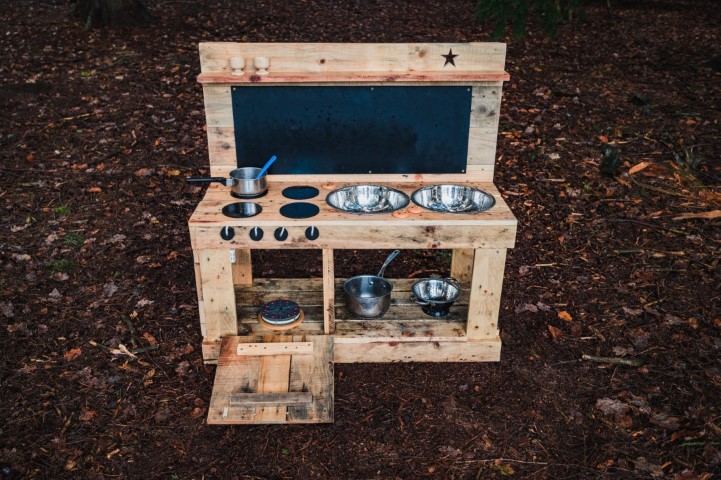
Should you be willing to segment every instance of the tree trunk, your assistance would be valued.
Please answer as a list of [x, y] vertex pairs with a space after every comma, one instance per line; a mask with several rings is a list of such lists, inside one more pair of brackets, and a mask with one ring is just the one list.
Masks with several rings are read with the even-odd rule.
[[147, 25], [154, 19], [147, 8], [141, 0], [77, 0], [70, 13], [71, 17], [85, 21], [85, 29], [102, 26], [124, 26]]

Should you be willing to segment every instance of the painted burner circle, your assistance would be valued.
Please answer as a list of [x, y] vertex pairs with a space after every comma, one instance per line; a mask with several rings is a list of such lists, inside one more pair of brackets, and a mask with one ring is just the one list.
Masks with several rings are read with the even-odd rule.
[[293, 186], [285, 188], [282, 192], [282, 195], [287, 198], [295, 200], [305, 200], [310, 199], [315, 197], [319, 194], [319, 190], [317, 188], [310, 186]]
[[252, 217], [262, 212], [262, 208], [259, 204], [251, 202], [235, 202], [227, 205], [223, 207], [222, 212], [224, 215], [232, 218], [245, 218]]
[[318, 214], [320, 210], [318, 206], [314, 204], [305, 202], [295, 202], [284, 205], [280, 208], [280, 214], [286, 218], [299, 219], [309, 218]]

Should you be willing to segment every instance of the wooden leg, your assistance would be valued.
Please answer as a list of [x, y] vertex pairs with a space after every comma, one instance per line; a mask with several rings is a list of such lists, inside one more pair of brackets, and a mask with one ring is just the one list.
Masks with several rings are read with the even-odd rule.
[[474, 249], [454, 249], [453, 251], [451, 265], [451, 276], [454, 277], [463, 283], [467, 283], [471, 281], [472, 277], [474, 256]]
[[323, 249], [322, 255], [323, 267], [323, 279], [324, 329], [324, 334], [331, 334], [335, 332], [335, 303], [334, 299], [335, 289], [334, 266], [333, 249]]
[[475, 249], [469, 304], [467, 328], [467, 335], [470, 340], [495, 338], [499, 335], [498, 321], [506, 255], [506, 249]]
[[238, 330], [237, 322], [236, 303], [233, 281], [233, 274], [230, 259], [229, 250], [223, 249], [221, 250], [201, 250], [197, 251], [198, 265], [197, 272], [199, 272], [202, 295], [201, 316], [205, 321], [205, 342], [219, 341], [223, 336], [236, 335]]
[[252, 272], [251, 253], [250, 249], [235, 249], [235, 262], [232, 264], [233, 280], [234, 285], [251, 285], [253, 282]]

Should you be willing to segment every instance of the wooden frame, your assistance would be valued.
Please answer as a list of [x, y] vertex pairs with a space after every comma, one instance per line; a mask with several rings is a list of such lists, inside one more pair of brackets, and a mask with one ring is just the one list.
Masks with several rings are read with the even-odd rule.
[[[332, 421], [332, 376], [323, 365], [328, 362], [499, 361], [501, 346], [498, 323], [506, 253], [515, 243], [517, 221], [492, 181], [503, 83], [510, 77], [504, 71], [506, 45], [498, 43], [442, 44], [270, 44], [206, 43], [200, 44], [201, 72], [198, 78], [204, 93], [211, 176], [225, 176], [237, 166], [231, 87], [297, 85], [309, 86], [394, 85], [462, 85], [471, 89], [467, 160], [463, 173], [437, 174], [330, 175], [268, 175], [268, 195], [252, 201], [262, 206], [261, 216], [239, 219], [222, 216], [221, 207], [234, 202], [225, 186], [211, 185], [189, 221], [203, 338], [202, 352], [206, 364], [220, 361], [209, 416], [209, 423], [280, 423]], [[451, 275], [463, 282], [462, 295], [445, 318], [427, 317], [409, 297], [413, 279], [393, 279], [393, 303], [381, 319], [363, 319], [349, 314], [341, 288], [344, 279], [336, 278], [334, 251], [338, 249], [379, 249], [452, 249]], [[470, 215], [453, 215], [413, 209], [394, 214], [360, 216], [341, 212], [324, 203], [330, 189], [370, 182], [398, 189], [410, 196], [417, 189], [432, 183], [460, 183], [484, 190], [495, 198], [495, 205], [487, 211]], [[252, 249], [322, 249], [322, 279], [260, 279], [252, 277], [251, 256]], [[268, 301], [293, 298], [302, 306], [304, 321], [286, 332], [274, 335], [257, 322], [258, 309]], [[306, 201], [318, 206], [319, 214], [309, 219], [291, 220], [280, 215], [283, 188], [299, 184], [317, 187], [321, 195]], [[320, 368], [322, 381], [308, 391], [297, 389], [303, 375], [316, 375]], [[269, 75], [255, 73], [252, 58], [262, 56], [270, 58]], [[228, 64], [233, 57], [245, 58], [244, 76], [232, 75]], [[283, 227], [289, 233], [286, 241], [275, 240], [273, 230]], [[225, 240], [218, 233], [224, 227], [232, 228], [235, 236]], [[265, 231], [261, 240], [251, 238], [248, 233], [257, 227]], [[320, 236], [308, 240], [304, 231], [313, 225]]]

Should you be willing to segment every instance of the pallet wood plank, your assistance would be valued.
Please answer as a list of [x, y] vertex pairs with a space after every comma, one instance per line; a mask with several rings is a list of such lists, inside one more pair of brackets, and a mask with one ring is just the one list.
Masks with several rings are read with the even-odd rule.
[[198, 252], [201, 287], [203, 298], [203, 308], [206, 327], [206, 340], [217, 340], [226, 335], [234, 335], [237, 331], [237, 316], [232, 274], [227, 250], [204, 250]]
[[501, 338], [497, 338], [476, 342], [406, 342], [392, 342], [334, 343], [334, 362], [339, 363], [410, 362], [471, 362], [500, 361]]
[[293, 405], [303, 405], [311, 403], [313, 399], [311, 392], [289, 392], [287, 393], [239, 393], [231, 395], [229, 402], [231, 406], [269, 406], [279, 404], [288, 406]]
[[323, 280], [323, 305], [324, 311], [323, 315], [324, 325], [324, 333], [331, 334], [335, 332], [335, 299], [336, 297], [333, 249], [323, 249], [322, 256]]
[[470, 293], [467, 332], [469, 339], [478, 339], [495, 338], [498, 334], [498, 321], [506, 255], [506, 249], [479, 249], [475, 252], [472, 282], [470, 288]]
[[313, 344], [310, 342], [286, 342], [270, 343], [267, 342], [263, 343], [238, 343], [236, 350], [236, 356], [251, 356], [284, 355], [307, 355], [313, 353]]
[[[267, 56], [270, 61], [269, 73], [309, 73], [317, 74], [346, 72], [361, 76], [364, 72], [377, 73], [383, 72], [408, 73], [443, 72], [446, 78], [462, 72], [503, 72], [505, 66], [506, 44], [487, 42], [479, 43], [296, 43], [290, 44], [260, 43], [204, 42], [199, 45], [201, 73], [230, 73], [229, 60], [233, 57], [244, 57], [247, 62], [255, 56]], [[444, 56], [452, 49], [456, 56], [456, 70], [446, 69]], [[254, 68], [250, 64], [245, 68], [246, 76], [252, 76]]]
[[234, 285], [251, 285], [253, 282], [252, 270], [251, 251], [250, 249], [235, 249], [234, 252], [235, 262], [232, 264], [233, 280]]
[[313, 355], [293, 355], [290, 377], [290, 391], [299, 392], [307, 392], [313, 397], [313, 402], [309, 404], [297, 405], [289, 405], [287, 411], [289, 423], [326, 422], [332, 422], [334, 414], [334, 394], [333, 337], [328, 335], [313, 337]]
[[[285, 393], [289, 391], [289, 386], [291, 359], [291, 355], [282, 354], [282, 355], [261, 356], [260, 361], [257, 393]], [[256, 408], [256, 422], [261, 423], [267, 422], [271, 423], [285, 422], [287, 414], [287, 405], [277, 405], [262, 405]], [[268, 343], [276, 343], [281, 342], [281, 337], [274, 335], [267, 335], [264, 340]]]
[[450, 275], [464, 284], [470, 283], [473, 269], [474, 249], [454, 249], [452, 254], [451, 269]]
[[[256, 413], [256, 407], [236, 406], [230, 409], [229, 400], [231, 395], [243, 392], [257, 392], [258, 374], [260, 363], [259, 357], [244, 357], [236, 358], [235, 351], [239, 342], [252, 341], [249, 337], [227, 337], [223, 342], [214, 342], [218, 351], [216, 356], [219, 366], [216, 370], [215, 379], [213, 383], [213, 390], [209, 404], [207, 420], [209, 424], [238, 423], [248, 423], [254, 420]], [[233, 363], [237, 368], [219, 368], [224, 364]]]

